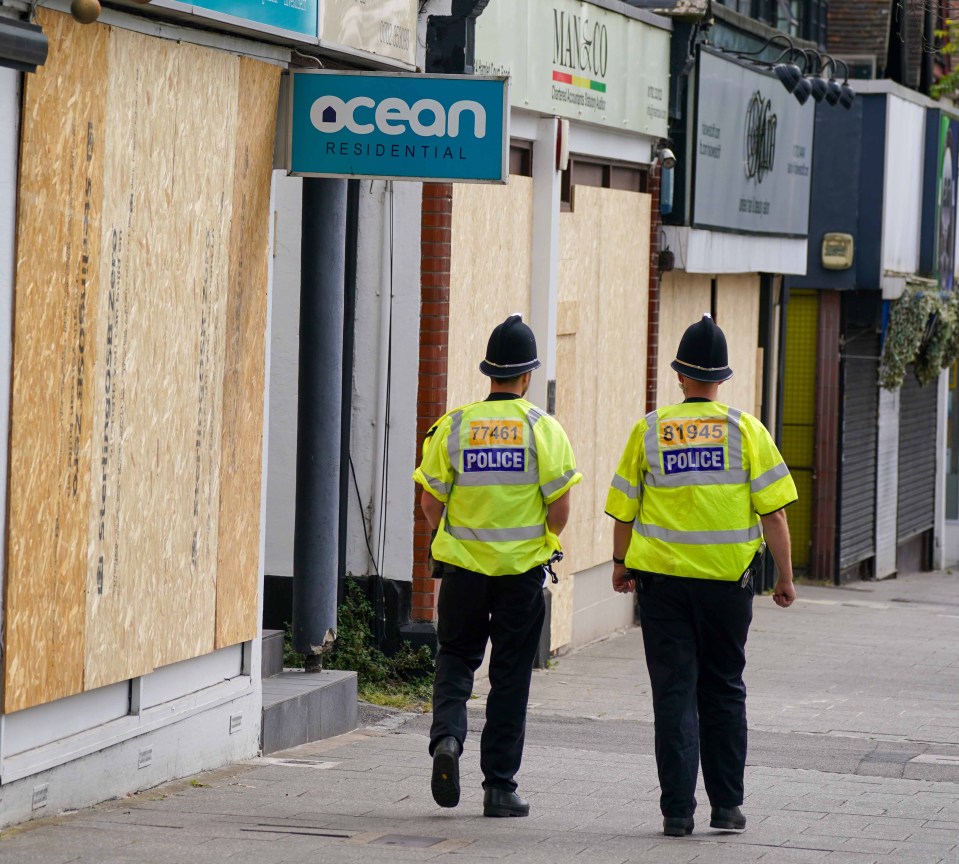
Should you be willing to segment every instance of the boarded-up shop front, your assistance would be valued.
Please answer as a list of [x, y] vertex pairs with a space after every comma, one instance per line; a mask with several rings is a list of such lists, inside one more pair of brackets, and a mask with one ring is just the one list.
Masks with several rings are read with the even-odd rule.
[[450, 279], [449, 361], [447, 382], [448, 408], [485, 398], [489, 382], [479, 371], [479, 363], [485, 356], [490, 331], [510, 314], [519, 312], [529, 321], [532, 248], [532, 179], [524, 176], [511, 175], [507, 186], [453, 185]]
[[734, 274], [715, 276], [674, 271], [664, 274], [660, 290], [659, 360], [657, 384], [657, 405], [666, 405], [682, 401], [676, 374], [670, 367], [685, 329], [706, 313], [711, 314], [726, 336], [733, 377], [722, 385], [719, 392], [719, 401], [758, 417], [762, 415], [763, 397], [763, 350], [760, 346], [760, 317], [761, 295], [759, 274]]
[[[585, 480], [573, 492], [573, 505], [563, 541], [568, 550], [559, 584], [553, 587], [552, 649], [569, 644], [573, 640], [574, 591], [587, 589], [576, 582], [593, 580], [584, 573], [608, 561], [612, 543], [612, 520], [604, 512], [609, 483], [633, 424], [645, 414], [647, 317], [648, 313], [650, 194], [582, 186], [573, 188], [571, 211], [561, 214], [558, 298], [556, 415], [568, 434]], [[604, 589], [610, 587], [605, 573], [598, 578]]]
[[216, 653], [222, 677], [249, 681], [249, 659], [242, 646], [257, 635], [263, 406], [269, 239], [269, 200], [280, 67], [220, 51], [101, 25], [80, 26], [68, 16], [40, 9], [38, 15], [51, 44], [47, 65], [25, 80], [19, 182], [4, 647], [5, 753], [14, 753], [40, 706], [101, 688], [124, 697], [96, 719], [101, 723], [137, 713], [163, 694], [129, 688], [162, 667]]

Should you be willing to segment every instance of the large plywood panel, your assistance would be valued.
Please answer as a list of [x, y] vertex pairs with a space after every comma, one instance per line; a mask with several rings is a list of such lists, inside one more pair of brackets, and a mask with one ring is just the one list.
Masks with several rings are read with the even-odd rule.
[[149, 450], [142, 437], [153, 428], [151, 400], [141, 398], [140, 378], [147, 382], [156, 368], [151, 344], [138, 332], [150, 314], [149, 300], [167, 294], [173, 252], [156, 227], [163, 224], [169, 204], [156, 199], [150, 179], [157, 173], [168, 180], [173, 171], [174, 151], [165, 136], [153, 134], [152, 116], [168, 120], [175, 116], [174, 94], [170, 82], [174, 75], [174, 57], [155, 40], [136, 34], [109, 32], [109, 69], [122, 68], [128, 75], [107, 77], [108, 108], [101, 261], [99, 280], [103, 296], [94, 332], [99, 355], [93, 415], [96, 468], [90, 482], [91, 508], [89, 527], [85, 656], [87, 687], [99, 686], [153, 670], [152, 630], [161, 625], [148, 580], [154, 561], [153, 493], [156, 465], [144, 464], [141, 455]]
[[37, 14], [51, 45], [46, 65], [25, 78], [18, 216], [7, 570], [5, 609], [5, 712], [78, 693], [83, 685], [84, 582], [87, 562], [87, 524], [89, 508], [91, 407], [97, 349], [91, 336], [100, 298], [96, 277], [100, 243], [100, 203], [102, 199], [105, 90], [82, 85], [92, 71], [107, 68], [107, 40], [104, 28], [83, 28], [66, 16], [39, 9]]
[[609, 560], [613, 523], [604, 513], [605, 496], [622, 448], [634, 422], [645, 413], [646, 342], [648, 303], [650, 196], [641, 194], [588, 187], [575, 187], [573, 211], [561, 215], [558, 298], [566, 332], [557, 345], [557, 416], [569, 435], [585, 480], [573, 492], [571, 519], [562, 538], [566, 553], [560, 583], [554, 590], [551, 637], [552, 649], [570, 643], [573, 607], [573, 574]]
[[511, 175], [508, 186], [454, 184], [453, 198], [448, 381], [448, 408], [486, 397], [488, 387], [477, 367], [483, 358], [491, 329], [512, 313], [519, 312], [529, 321], [532, 242], [532, 178]]
[[734, 374], [730, 380], [721, 385], [719, 398], [723, 402], [757, 416], [762, 413], [756, 399], [757, 385], [757, 376], [761, 376], [761, 367], [757, 369], [760, 295], [760, 279], [758, 274], [719, 275], [717, 282], [716, 320], [726, 335], [729, 354], [729, 362]]
[[[187, 260], [172, 270], [171, 300], [155, 304], [158, 315], [172, 301], [184, 316], [178, 340], [167, 330], [159, 348], [168, 370], [157, 378], [152, 392], [165, 393], [176, 408], [170, 412], [168, 426], [157, 435], [165, 483], [153, 487], [164, 494], [157, 511], [168, 515], [165, 537], [157, 532], [154, 539], [163, 566], [159, 616], [164, 626], [156, 634], [155, 665], [162, 666], [212, 651], [215, 643], [215, 612], [225, 338], [229, 266], [230, 232], [233, 204], [239, 60], [232, 55], [181, 44], [177, 53], [177, 110], [174, 143], [176, 166], [172, 194], [174, 214], [173, 249]], [[209, 158], [222, 147], [225, 158]]]
[[240, 62], [237, 127], [247, 132], [238, 138], [234, 173], [233, 218], [230, 240], [230, 273], [226, 325], [224, 396], [216, 608], [216, 648], [255, 638], [257, 630], [257, 601], [259, 561], [262, 439], [269, 240], [269, 203], [275, 123], [263, 120], [274, 116], [278, 97], [280, 70], [276, 67], [243, 58]]
[[710, 275], [690, 274], [680, 271], [664, 273], [660, 286], [658, 356], [657, 405], [667, 405], [682, 401], [683, 396], [678, 384], [677, 376], [670, 366], [671, 361], [675, 358], [679, 343], [687, 327], [699, 320], [704, 313], [711, 312], [711, 279]]
[[67, 16], [40, 10], [52, 58], [26, 85], [21, 178], [12, 422], [4, 710], [12, 711], [132, 677], [251, 637], [256, 631], [268, 216], [278, 70], [231, 55], [98, 25], [79, 27]]

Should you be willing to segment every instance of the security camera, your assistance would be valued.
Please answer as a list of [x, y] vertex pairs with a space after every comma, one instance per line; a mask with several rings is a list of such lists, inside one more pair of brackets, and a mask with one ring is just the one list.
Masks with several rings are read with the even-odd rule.
[[662, 168], [667, 169], [671, 169], [675, 167], [676, 162], [676, 158], [672, 150], [667, 147], [663, 147], [658, 153]]

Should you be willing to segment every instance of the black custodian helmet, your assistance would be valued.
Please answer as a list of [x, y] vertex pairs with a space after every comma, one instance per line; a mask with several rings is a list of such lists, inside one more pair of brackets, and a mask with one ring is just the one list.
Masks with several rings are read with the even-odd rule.
[[539, 368], [541, 364], [537, 357], [537, 353], [535, 337], [530, 327], [524, 323], [520, 314], [515, 313], [493, 329], [488, 342], [486, 357], [478, 366], [483, 374], [495, 379], [510, 379]]
[[723, 382], [732, 377], [733, 373], [728, 364], [728, 353], [726, 339], [724, 334], [708, 313], [703, 315], [702, 319], [687, 328], [680, 342], [676, 357], [670, 364], [672, 369], [688, 378], [702, 382], [713, 383]]

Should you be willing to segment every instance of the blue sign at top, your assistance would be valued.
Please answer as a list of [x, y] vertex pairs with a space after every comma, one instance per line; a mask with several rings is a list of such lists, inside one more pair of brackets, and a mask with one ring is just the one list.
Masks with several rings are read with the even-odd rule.
[[386, 177], [400, 179], [487, 182], [506, 182], [508, 174], [508, 81], [502, 78], [413, 74], [298, 71], [291, 73], [289, 173], [302, 176]]
[[195, 11], [205, 9], [220, 15], [246, 20], [271, 28], [289, 31], [315, 38], [317, 34], [318, 18], [318, 0], [193, 0], [192, 4]]

